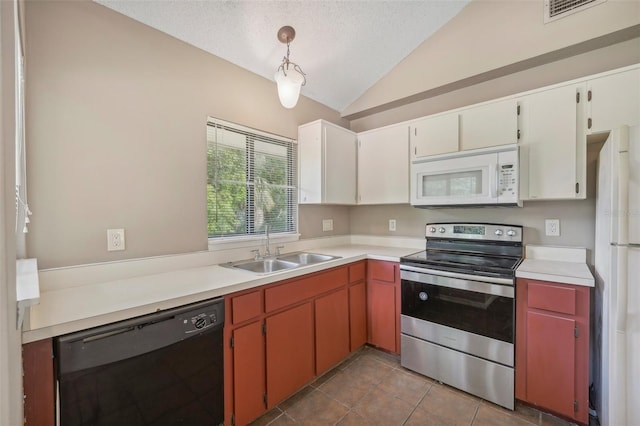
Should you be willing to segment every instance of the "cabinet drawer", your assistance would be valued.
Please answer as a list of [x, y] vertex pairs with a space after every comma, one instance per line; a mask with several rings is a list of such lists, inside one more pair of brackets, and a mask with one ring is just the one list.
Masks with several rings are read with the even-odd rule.
[[360, 262], [349, 266], [349, 282], [354, 283], [365, 279], [365, 262]]
[[368, 261], [368, 267], [369, 279], [388, 282], [395, 283], [396, 279], [396, 264], [392, 262], [378, 261]]
[[267, 313], [273, 311], [340, 287], [348, 284], [348, 267], [343, 267], [317, 274], [310, 277], [292, 281], [265, 290], [265, 309]]
[[260, 315], [261, 313], [261, 291], [255, 291], [250, 293], [239, 296], [233, 297], [231, 301], [232, 307], [232, 323], [235, 324], [251, 319]]
[[529, 282], [527, 295], [528, 301], [528, 307], [572, 315], [576, 315], [576, 289], [560, 285], [556, 285], [532, 282]]

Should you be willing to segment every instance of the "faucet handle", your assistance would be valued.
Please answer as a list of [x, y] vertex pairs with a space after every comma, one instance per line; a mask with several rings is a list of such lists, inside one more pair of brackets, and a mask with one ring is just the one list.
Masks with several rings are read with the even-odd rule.
[[281, 246], [276, 246], [275, 251], [275, 256], [280, 256], [281, 252], [280, 254], [280, 249], [285, 247], [283, 246], [285, 245], [279, 245]]
[[260, 258], [260, 250], [258, 249], [254, 249], [250, 251], [252, 252], [250, 253], [254, 253], [254, 259], [257, 260]]

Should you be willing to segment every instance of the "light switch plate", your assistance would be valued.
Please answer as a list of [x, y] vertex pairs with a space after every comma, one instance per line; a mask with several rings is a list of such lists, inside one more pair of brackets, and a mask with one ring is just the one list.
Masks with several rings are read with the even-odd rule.
[[560, 236], [560, 221], [557, 219], [546, 219], [545, 222], [545, 232], [546, 236]]
[[332, 231], [333, 229], [333, 220], [331, 219], [323, 219], [322, 222], [322, 230], [326, 232], [327, 231]]

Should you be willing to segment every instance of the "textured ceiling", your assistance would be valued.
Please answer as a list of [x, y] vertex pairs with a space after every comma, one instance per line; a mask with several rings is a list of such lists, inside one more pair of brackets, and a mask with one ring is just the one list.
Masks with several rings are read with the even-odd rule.
[[103, 5], [273, 81], [274, 73], [286, 52], [286, 46], [277, 40], [276, 33], [281, 26], [290, 25], [296, 29], [296, 38], [291, 44], [290, 60], [298, 64], [307, 75], [307, 84], [302, 89], [302, 94], [341, 112], [410, 53], [421, 43], [462, 10], [469, 0], [324, 1], [320, 0], [283, 1], [125, 0], [94, 0]]

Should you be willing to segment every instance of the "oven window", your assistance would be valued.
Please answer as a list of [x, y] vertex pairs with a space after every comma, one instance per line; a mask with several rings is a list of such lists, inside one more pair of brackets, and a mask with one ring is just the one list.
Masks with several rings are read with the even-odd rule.
[[415, 282], [402, 279], [401, 286], [401, 310], [404, 315], [435, 323], [506, 342], [513, 343], [514, 325], [514, 299], [508, 297], [492, 295], [483, 293]]
[[478, 195], [482, 194], [482, 170], [475, 170], [471, 171], [449, 173], [437, 174], [431, 174], [422, 176], [422, 197], [466, 196], [471, 195]]

